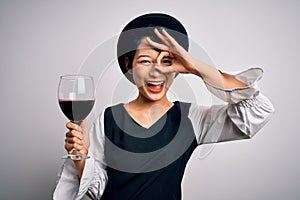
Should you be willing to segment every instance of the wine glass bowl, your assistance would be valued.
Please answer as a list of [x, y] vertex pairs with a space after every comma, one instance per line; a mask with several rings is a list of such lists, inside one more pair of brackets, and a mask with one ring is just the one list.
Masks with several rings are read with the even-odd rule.
[[81, 121], [85, 119], [88, 115], [92, 109], [94, 104], [94, 100], [70, 100], [60, 99], [59, 102], [60, 107], [62, 111], [66, 116], [69, 120], [79, 125], [80, 125]]
[[[91, 111], [93, 107], [95, 102], [94, 91], [94, 82], [92, 76], [80, 75], [65, 75], [60, 77], [59, 85], [58, 90], [58, 97], [59, 105], [62, 111], [67, 118], [72, 122], [80, 125], [82, 121], [88, 116]], [[69, 158], [75, 160], [83, 160], [88, 158], [88, 156], [85, 156], [75, 149], [73, 149], [72, 153], [62, 158]]]

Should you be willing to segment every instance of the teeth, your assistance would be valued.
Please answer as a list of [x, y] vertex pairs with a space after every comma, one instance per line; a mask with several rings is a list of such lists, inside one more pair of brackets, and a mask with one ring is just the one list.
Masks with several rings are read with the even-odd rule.
[[164, 83], [164, 81], [156, 82], [147, 81], [146, 84], [148, 85], [152, 85], [157, 86], [165, 84]]

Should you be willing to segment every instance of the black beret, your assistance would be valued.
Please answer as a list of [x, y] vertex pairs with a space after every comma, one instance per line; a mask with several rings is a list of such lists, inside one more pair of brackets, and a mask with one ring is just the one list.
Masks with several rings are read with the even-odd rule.
[[159, 28], [157, 29], [165, 28], [170, 35], [186, 50], [188, 50], [189, 42], [187, 32], [183, 25], [175, 18], [169, 15], [160, 13], [150, 13], [139, 16], [135, 18], [126, 25], [123, 29], [119, 37], [117, 45], [117, 50], [118, 62], [120, 67], [122, 71], [126, 76], [130, 81], [132, 81], [128, 74], [126, 75], [127, 69], [125, 63], [125, 59], [130, 51], [135, 51], [138, 45], [138, 42], [142, 37], [154, 35], [154, 28]]

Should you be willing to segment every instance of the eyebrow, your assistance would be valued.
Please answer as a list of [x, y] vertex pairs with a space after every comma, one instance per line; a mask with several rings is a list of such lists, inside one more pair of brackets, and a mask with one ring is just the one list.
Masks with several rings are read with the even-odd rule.
[[150, 56], [148, 55], [142, 55], [144, 54], [140, 55], [136, 58], [138, 59], [142, 57], [146, 57], [150, 58]]
[[[136, 59], [138, 59], [142, 57], [152, 58], [150, 57], [152, 56], [141, 54], [143, 55], [139, 55]], [[171, 56], [165, 56], [163, 57], [161, 58], [163, 59], [167, 59], [165, 58], [169, 59], [173, 59], [172, 58]]]

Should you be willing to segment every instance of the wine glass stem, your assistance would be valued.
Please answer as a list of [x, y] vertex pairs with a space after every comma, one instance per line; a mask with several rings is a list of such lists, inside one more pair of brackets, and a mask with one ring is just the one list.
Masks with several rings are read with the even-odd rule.
[[82, 121], [71, 121], [71, 122], [76, 124], [76, 125], [80, 126]]
[[[75, 149], [76, 148], [74, 148], [71, 153], [71, 155], [81, 155], [80, 151]], [[79, 126], [80, 126], [82, 121], [72, 121], [72, 123], [74, 123]]]

